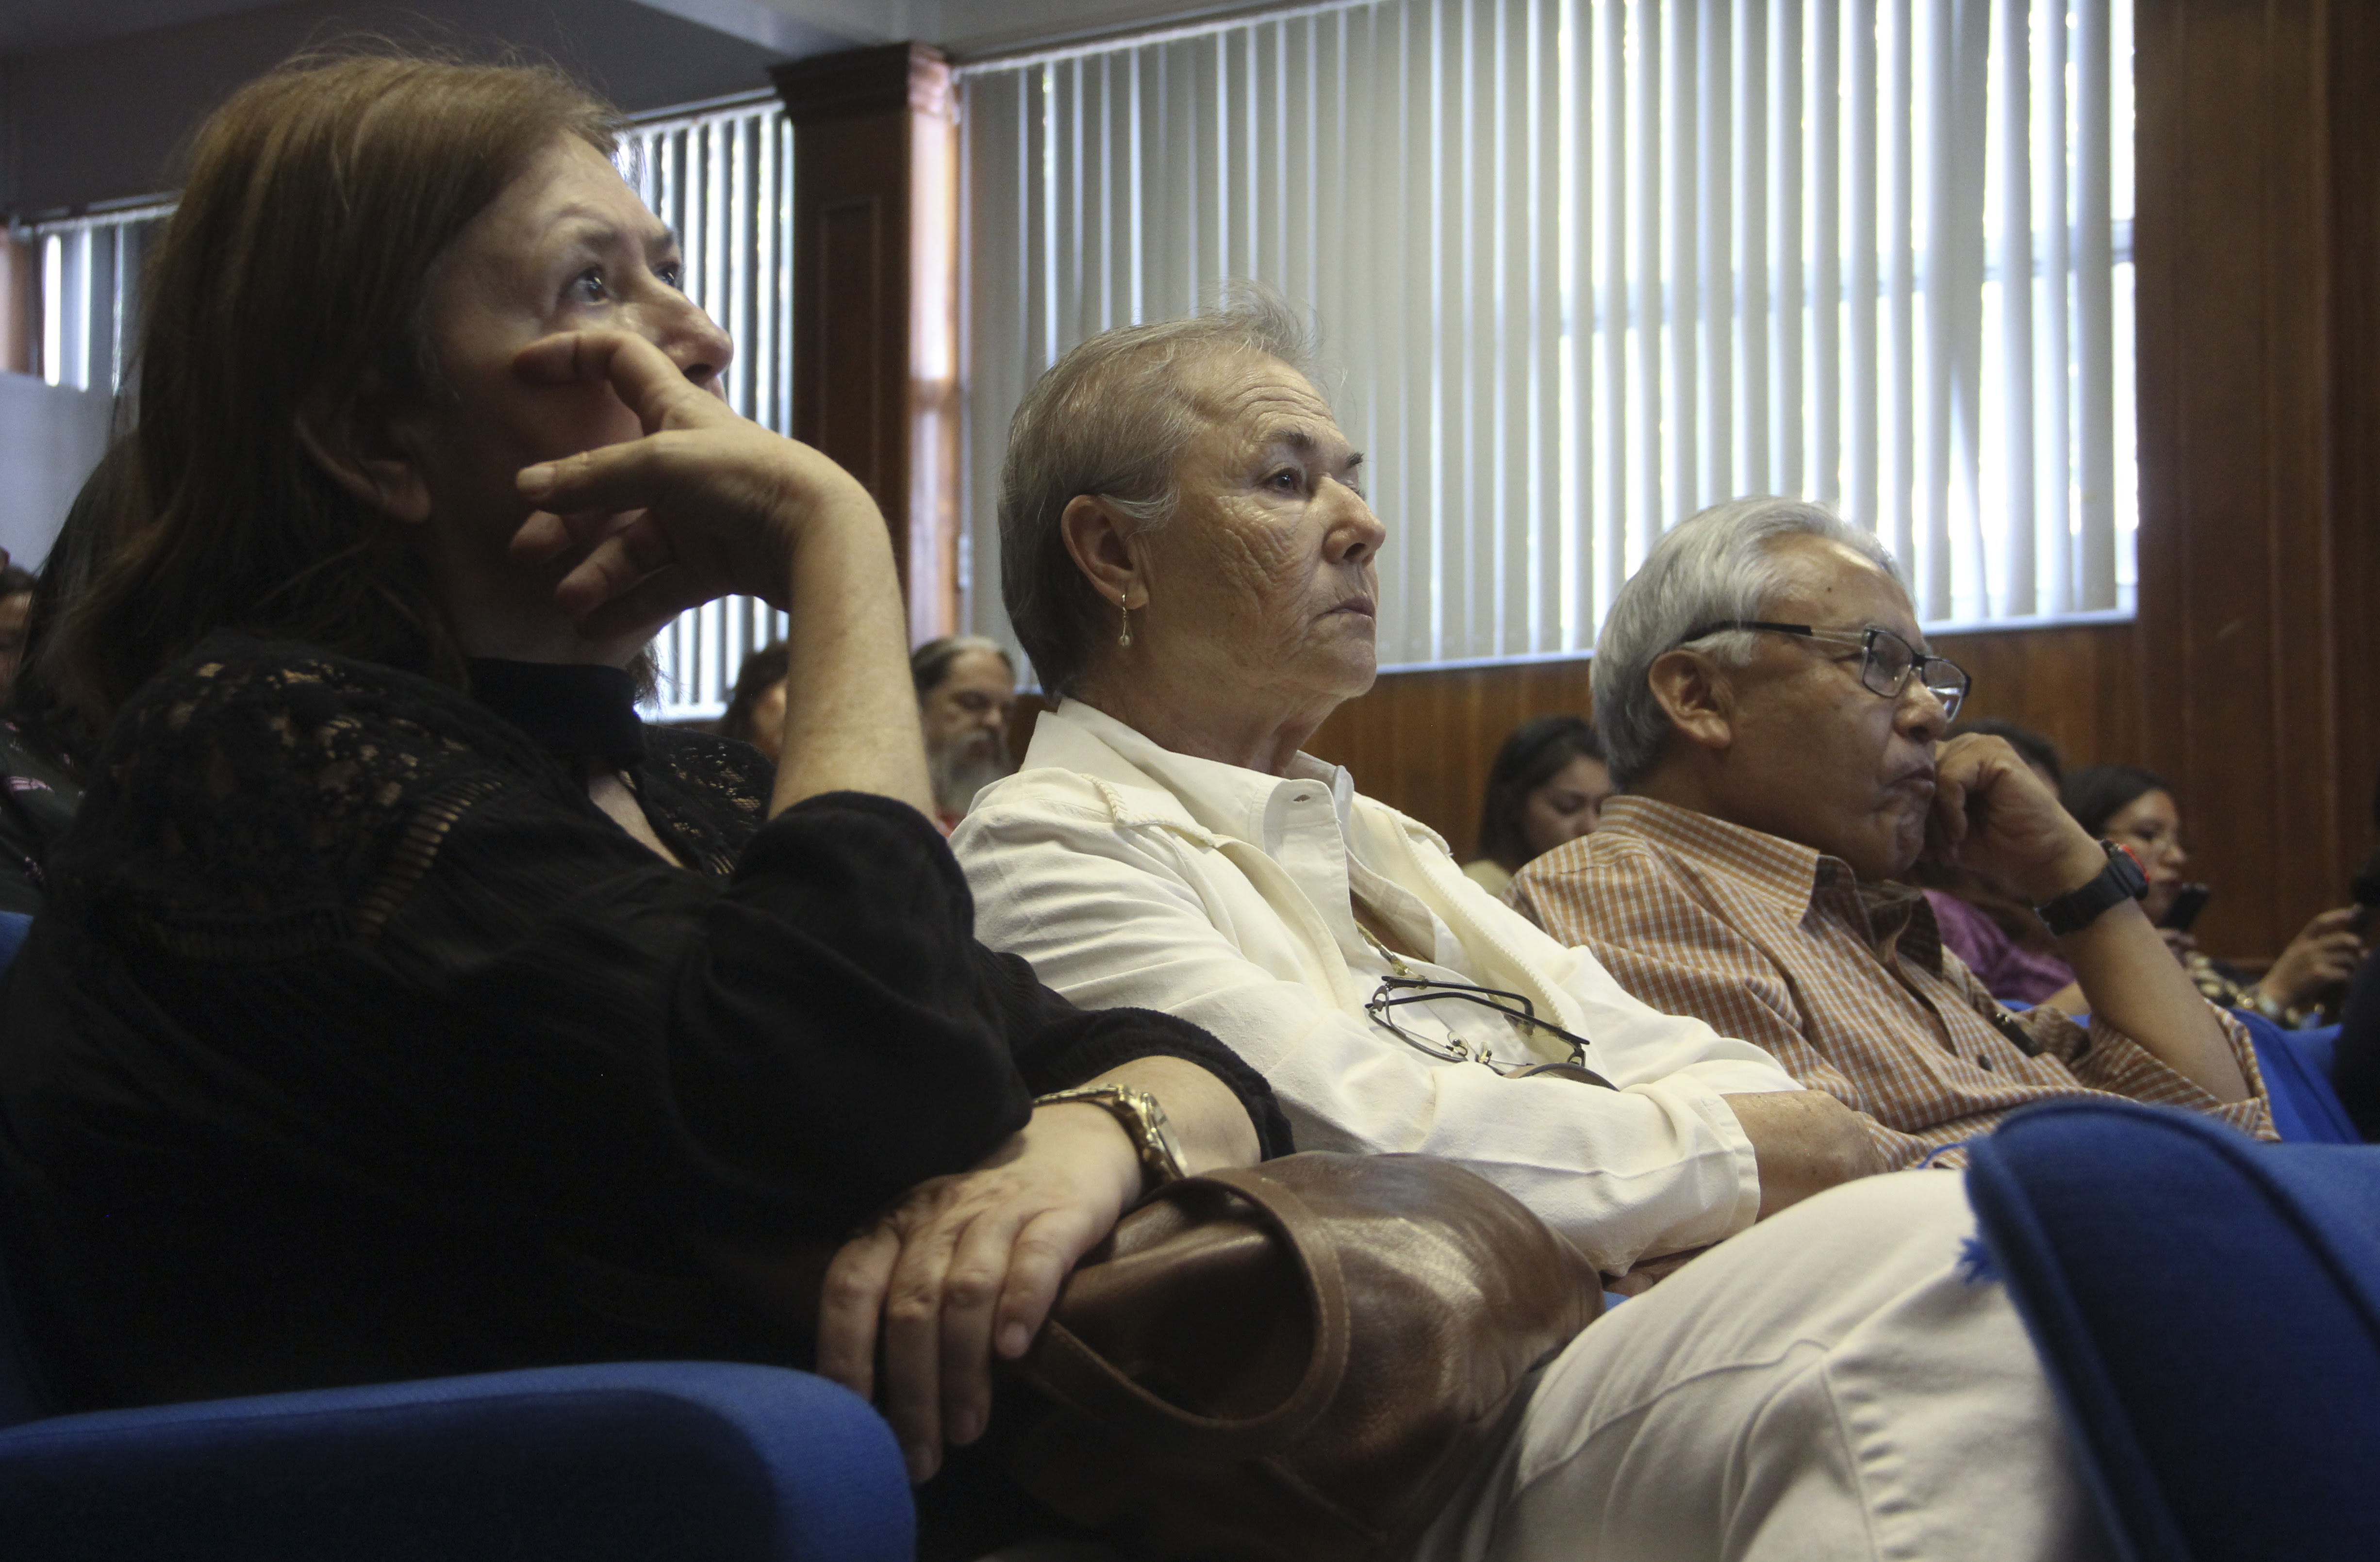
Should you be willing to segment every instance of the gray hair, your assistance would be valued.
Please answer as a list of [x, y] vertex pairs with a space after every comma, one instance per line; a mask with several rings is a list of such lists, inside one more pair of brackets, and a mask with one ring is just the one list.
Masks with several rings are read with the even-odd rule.
[[[1688, 632], [1712, 623], [1764, 617], [1767, 604], [1791, 583], [1773, 546], [1784, 539], [1809, 535], [1850, 546], [1876, 564], [1906, 593], [1905, 583], [1890, 552], [1870, 533], [1846, 523], [1823, 504], [1764, 495], [1739, 499], [1706, 509], [1667, 533], [1620, 591], [1596, 647], [1590, 673], [1595, 717], [1614, 781], [1624, 788], [1649, 771], [1658, 758], [1671, 724], [1648, 685], [1649, 670], [1658, 657], [1687, 643]], [[1749, 631], [1723, 631], [1690, 642], [1726, 665], [1742, 666], [1756, 643]]]
[[986, 651], [1000, 657], [1013, 679], [1016, 669], [1008, 649], [997, 641], [982, 636], [964, 635], [937, 637], [914, 648], [910, 662], [915, 691], [921, 701], [947, 680], [957, 659], [969, 652]]
[[1280, 297], [1245, 283], [1227, 290], [1219, 308], [1184, 320], [1115, 328], [1081, 343], [1062, 357], [1029, 391], [1014, 415], [1002, 476], [999, 506], [1002, 597], [1012, 624], [1047, 693], [1060, 695], [1083, 672], [1092, 636], [1112, 609], [1097, 596], [1066, 548], [1060, 521], [1069, 503], [1082, 495], [1103, 497], [1139, 530], [1169, 523], [1178, 505], [1181, 459], [1203, 426], [1204, 412], [1181, 387], [1183, 367], [1215, 354], [1244, 351], [1270, 356], [1312, 379], [1313, 333]]

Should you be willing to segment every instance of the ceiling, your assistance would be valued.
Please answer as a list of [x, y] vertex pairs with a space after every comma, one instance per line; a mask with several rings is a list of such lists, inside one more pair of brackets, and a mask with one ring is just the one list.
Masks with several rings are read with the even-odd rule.
[[[1151, 22], [1257, 7], [1245, 0], [636, 0], [638, 4], [786, 55], [906, 39], [934, 42], [961, 55], [1121, 30]], [[0, 8], [0, 54], [22, 54], [91, 43], [281, 6], [287, 0], [7, 0]]]
[[95, 42], [262, 7], [279, 0], [8, 0], [0, 10], [0, 54], [22, 54]]
[[30, 218], [150, 196], [173, 185], [176, 151], [192, 127], [234, 88], [304, 48], [370, 35], [475, 53], [490, 42], [556, 61], [624, 109], [638, 113], [767, 88], [769, 66], [793, 58], [909, 39], [939, 44], [961, 58], [1252, 7], [1250, 0], [0, 0], [0, 213]]
[[1252, 0], [767, 0], [775, 9], [823, 28], [878, 42], [912, 38], [938, 44], [959, 57], [994, 51], [1101, 34], [1155, 23], [1223, 13], [1277, 8], [1284, 0], [1267, 5]]

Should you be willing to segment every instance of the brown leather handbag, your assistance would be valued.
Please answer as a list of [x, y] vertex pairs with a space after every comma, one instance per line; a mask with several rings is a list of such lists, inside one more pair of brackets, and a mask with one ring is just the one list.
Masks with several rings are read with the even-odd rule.
[[1045, 1505], [1137, 1555], [1168, 1562], [1361, 1562], [1395, 1556], [1417, 1538], [1479, 1460], [1531, 1374], [1600, 1314], [1603, 1288], [1591, 1264], [1517, 1201], [1474, 1174], [1431, 1156], [1308, 1154], [1165, 1185], [1079, 1265], [1018, 1374], [1035, 1394], [1004, 1459], [1009, 1475]]

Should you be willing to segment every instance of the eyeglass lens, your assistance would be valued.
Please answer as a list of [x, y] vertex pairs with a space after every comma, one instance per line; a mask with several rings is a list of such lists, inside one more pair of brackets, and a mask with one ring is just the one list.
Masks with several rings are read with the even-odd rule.
[[1955, 664], [1940, 657], [1921, 656], [1896, 634], [1881, 628], [1871, 628], [1867, 634], [1863, 682], [1871, 691], [1888, 697], [1899, 697], [1913, 672], [1919, 675], [1926, 687], [1945, 708], [1946, 720], [1954, 719], [1970, 684], [1969, 675]]

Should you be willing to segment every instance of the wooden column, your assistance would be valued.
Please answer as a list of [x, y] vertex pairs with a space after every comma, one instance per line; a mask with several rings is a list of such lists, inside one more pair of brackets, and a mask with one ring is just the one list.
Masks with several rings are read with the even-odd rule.
[[2201, 877], [2217, 888], [2201, 931], [2210, 951], [2247, 955], [2277, 953], [2314, 908], [2345, 902], [2345, 880], [2372, 844], [2370, 809], [2380, 749], [2375, 742], [2373, 614], [2380, 609], [2374, 506], [2380, 499], [2380, 12], [2366, 0], [2139, 0], [2137, 14], [2141, 651], [2147, 761], [2175, 781]]
[[30, 240], [0, 225], [0, 372], [38, 373], [42, 328], [39, 284], [40, 251]]
[[889, 520], [907, 596], [913, 643], [957, 629], [958, 466], [956, 276], [956, 107], [949, 66], [939, 52], [920, 44], [896, 44], [801, 60], [774, 70], [774, 79], [795, 127], [795, 434], [844, 466], [868, 488]]

